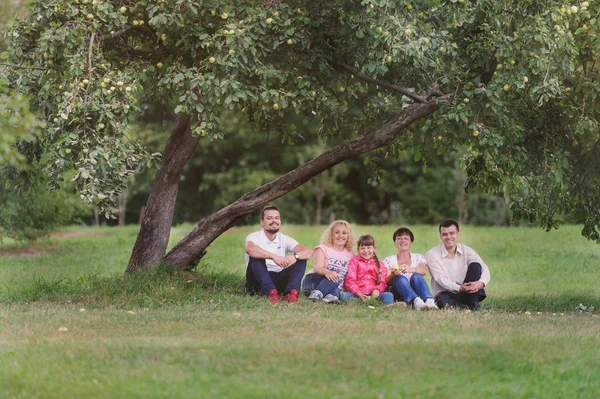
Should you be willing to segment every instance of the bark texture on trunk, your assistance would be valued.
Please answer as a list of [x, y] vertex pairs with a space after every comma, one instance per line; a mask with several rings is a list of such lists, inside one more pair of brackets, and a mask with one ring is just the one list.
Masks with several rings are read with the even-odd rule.
[[181, 172], [192, 154], [198, 142], [199, 137], [193, 137], [189, 128], [190, 124], [190, 116], [180, 115], [170, 136], [163, 155], [163, 162], [153, 182], [145, 209], [139, 233], [130, 258], [126, 273], [130, 273], [138, 269], [148, 269], [154, 267], [163, 260], [168, 244], [179, 184]]
[[313, 177], [347, 159], [373, 150], [389, 144], [402, 132], [417, 120], [432, 113], [439, 107], [441, 103], [450, 99], [452, 95], [445, 95], [424, 103], [416, 103], [408, 107], [398, 116], [378, 130], [354, 140], [339, 145], [299, 167], [276, 179], [244, 195], [228, 206], [220, 210], [198, 223], [196, 227], [174, 246], [165, 257], [164, 262], [183, 269], [199, 260], [210, 243], [248, 214], [289, 192], [298, 187]]

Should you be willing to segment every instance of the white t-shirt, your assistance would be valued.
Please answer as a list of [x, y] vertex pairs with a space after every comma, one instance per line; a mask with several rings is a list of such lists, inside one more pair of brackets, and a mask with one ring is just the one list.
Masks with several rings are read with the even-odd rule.
[[[388, 270], [389, 275], [392, 271], [393, 266], [399, 266], [397, 260], [397, 255], [393, 255], [387, 257], [383, 259], [383, 263]], [[415, 267], [422, 263], [426, 263], [425, 257], [421, 254], [410, 253], [411, 259], [411, 267]], [[415, 273], [402, 273], [401, 275], [406, 277], [410, 281], [411, 276]]]
[[[259, 247], [265, 250], [280, 256], [284, 256], [293, 251], [293, 248], [297, 246], [298, 242], [294, 239], [279, 232], [276, 235], [272, 241], [265, 234], [264, 229], [250, 234], [246, 238], [245, 243], [252, 242]], [[271, 259], [265, 259], [268, 271], [276, 272], [280, 272], [284, 269], [280, 267]], [[249, 263], [249, 255], [246, 253], [245, 257], [246, 265]]]

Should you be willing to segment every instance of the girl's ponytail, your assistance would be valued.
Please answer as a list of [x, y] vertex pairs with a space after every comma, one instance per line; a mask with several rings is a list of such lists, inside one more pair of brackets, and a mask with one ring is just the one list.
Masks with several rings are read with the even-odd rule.
[[381, 265], [376, 254], [374, 254], [374, 258], [377, 266], [378, 267], [377, 284], [378, 285], [380, 284], [381, 280]]

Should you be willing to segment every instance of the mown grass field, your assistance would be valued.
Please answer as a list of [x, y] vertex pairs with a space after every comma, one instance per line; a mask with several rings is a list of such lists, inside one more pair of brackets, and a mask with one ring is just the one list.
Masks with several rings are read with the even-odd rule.
[[[303, 300], [295, 305], [270, 305], [263, 299], [243, 295], [243, 238], [258, 227], [234, 228], [217, 240], [196, 272], [176, 275], [165, 270], [124, 279], [123, 273], [137, 232], [136, 228], [70, 228], [33, 248], [18, 248], [6, 239], [0, 247], [0, 398], [161, 398], [165, 397], [332, 398], [475, 398], [598, 398], [600, 391], [600, 316], [600, 246], [581, 237], [579, 226], [566, 226], [548, 233], [535, 228], [463, 228], [461, 241], [477, 249], [492, 271], [485, 311], [475, 313], [454, 311], [420, 313], [404, 309], [390, 309], [368, 304], [323, 305]], [[396, 226], [357, 226], [356, 233], [374, 234], [380, 257], [395, 253], [391, 237]], [[423, 253], [439, 242], [436, 226], [411, 226], [417, 239], [412, 251]], [[316, 245], [324, 227], [283, 226], [283, 231], [307, 245]], [[184, 226], [173, 229], [173, 240], [179, 239], [190, 227]]]

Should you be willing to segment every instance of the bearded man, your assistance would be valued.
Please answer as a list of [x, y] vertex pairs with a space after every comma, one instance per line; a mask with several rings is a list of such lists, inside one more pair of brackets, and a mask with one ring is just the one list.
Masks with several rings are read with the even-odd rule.
[[304, 275], [307, 261], [313, 254], [313, 250], [300, 244], [294, 239], [279, 232], [281, 224], [281, 217], [278, 208], [274, 206], [267, 206], [261, 210], [260, 219], [262, 230], [250, 234], [246, 237], [245, 246], [247, 270], [246, 275], [246, 292], [252, 295], [259, 293], [268, 297], [269, 301], [273, 303], [279, 303], [279, 293], [283, 294], [282, 300], [289, 302], [297, 302], [302, 279]]

